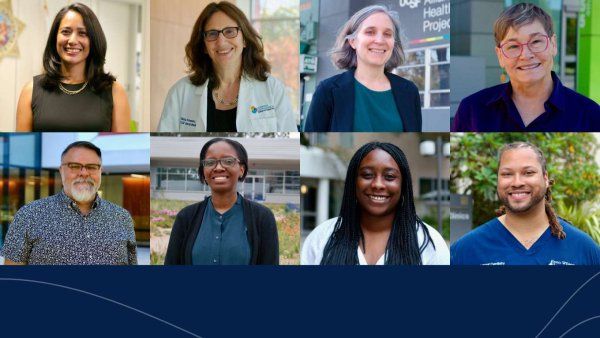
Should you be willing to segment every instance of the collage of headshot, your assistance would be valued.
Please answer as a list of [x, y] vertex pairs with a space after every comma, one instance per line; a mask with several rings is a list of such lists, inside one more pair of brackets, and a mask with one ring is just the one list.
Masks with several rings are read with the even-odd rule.
[[600, 2], [589, 0], [143, 0], [0, 0], [0, 265], [600, 265]]

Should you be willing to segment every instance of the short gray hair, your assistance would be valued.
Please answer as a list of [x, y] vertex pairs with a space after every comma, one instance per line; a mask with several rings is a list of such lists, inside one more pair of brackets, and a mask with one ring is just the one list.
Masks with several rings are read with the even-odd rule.
[[494, 34], [496, 46], [500, 47], [500, 42], [505, 38], [507, 33], [510, 28], [519, 28], [524, 25], [529, 24], [537, 20], [542, 24], [548, 37], [552, 37], [554, 35], [552, 19], [548, 13], [541, 8], [531, 3], [518, 3], [504, 10], [497, 19], [494, 24]]
[[385, 66], [385, 71], [390, 71], [402, 64], [405, 58], [404, 52], [401, 40], [400, 25], [398, 15], [395, 11], [389, 10], [386, 6], [374, 5], [363, 8], [355, 13], [342, 27], [339, 32], [334, 46], [330, 53], [333, 64], [339, 69], [349, 69], [357, 67], [357, 60], [356, 51], [350, 45], [348, 40], [355, 37], [362, 24], [367, 18], [376, 13], [386, 13], [394, 25], [394, 38], [395, 42], [391, 57], [387, 62]]

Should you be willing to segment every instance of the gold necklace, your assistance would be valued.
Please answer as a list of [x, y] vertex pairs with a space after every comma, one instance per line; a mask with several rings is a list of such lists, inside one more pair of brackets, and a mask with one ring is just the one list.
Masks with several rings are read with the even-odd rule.
[[59, 81], [59, 87], [62, 92], [68, 95], [74, 95], [79, 93], [85, 89], [88, 83], [87, 80], [80, 89], [76, 90], [70, 90], [66, 89]]
[[220, 98], [219, 98], [217, 90], [214, 90], [213, 93], [213, 97], [215, 101], [217, 101], [223, 105], [228, 106], [232, 106], [237, 105], [238, 101], [238, 96], [236, 96], [236, 97], [233, 101], [229, 102], [224, 101], [224, 99]]

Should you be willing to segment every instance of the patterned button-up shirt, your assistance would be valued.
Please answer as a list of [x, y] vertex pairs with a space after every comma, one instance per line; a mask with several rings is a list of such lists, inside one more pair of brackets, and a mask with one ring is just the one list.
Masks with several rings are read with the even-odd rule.
[[97, 196], [89, 213], [84, 216], [80, 211], [76, 203], [62, 191], [58, 194], [38, 200], [24, 206], [17, 212], [13, 221], [9, 228], [1, 254], [7, 259], [25, 264], [62, 265], [72, 264], [79, 265], [98, 264], [115, 265], [128, 265], [137, 264], [135, 233], [131, 216], [126, 210]]

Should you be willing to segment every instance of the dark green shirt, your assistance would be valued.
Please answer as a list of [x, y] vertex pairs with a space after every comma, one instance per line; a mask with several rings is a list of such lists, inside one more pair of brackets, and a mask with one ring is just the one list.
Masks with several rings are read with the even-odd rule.
[[382, 91], [375, 91], [371, 90], [356, 80], [354, 80], [355, 94], [354, 131], [361, 132], [394, 132], [403, 131], [403, 124], [396, 106], [393, 95], [392, 90]]
[[251, 257], [251, 251], [247, 234], [247, 230], [244, 219], [241, 197], [238, 195], [237, 200], [231, 209], [222, 214], [220, 214], [215, 210], [210, 197], [207, 205], [201, 225], [192, 250], [192, 264], [197, 265], [249, 265]]

